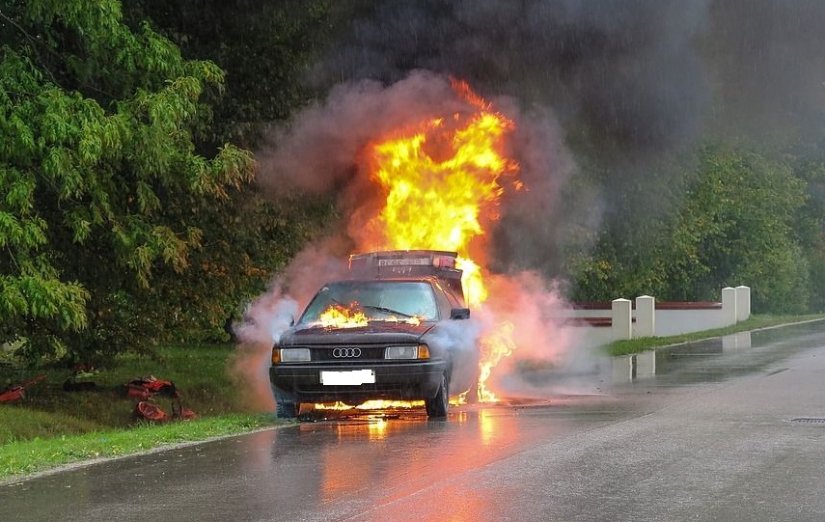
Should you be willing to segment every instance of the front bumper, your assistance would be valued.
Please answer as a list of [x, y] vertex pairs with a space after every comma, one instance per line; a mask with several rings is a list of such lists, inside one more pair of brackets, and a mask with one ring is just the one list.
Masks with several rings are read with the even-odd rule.
[[[337, 365], [306, 363], [302, 364], [289, 363], [272, 366], [269, 371], [271, 384], [297, 402], [326, 402], [339, 401], [351, 403], [358, 403], [374, 399], [399, 400], [420, 400], [435, 397], [447, 366], [445, 361], [437, 360], [417, 361], [381, 362], [352, 365]], [[375, 374], [375, 383], [355, 385], [325, 385], [320, 382], [321, 371], [363, 370], [364, 369], [374, 370]]]

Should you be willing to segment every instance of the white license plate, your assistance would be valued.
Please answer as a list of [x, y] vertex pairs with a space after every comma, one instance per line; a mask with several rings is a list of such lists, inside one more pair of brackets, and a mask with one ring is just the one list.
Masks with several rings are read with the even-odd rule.
[[320, 379], [322, 385], [354, 385], [371, 384], [376, 382], [374, 370], [368, 369], [348, 371], [320, 371]]

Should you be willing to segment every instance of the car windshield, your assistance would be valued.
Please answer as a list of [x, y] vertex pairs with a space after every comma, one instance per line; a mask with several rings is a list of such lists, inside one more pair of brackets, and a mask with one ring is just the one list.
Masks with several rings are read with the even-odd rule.
[[333, 309], [349, 315], [356, 315], [364, 321], [431, 321], [439, 319], [432, 287], [427, 282], [403, 281], [349, 281], [329, 284], [320, 289], [300, 319], [301, 324], [325, 323], [324, 317]]

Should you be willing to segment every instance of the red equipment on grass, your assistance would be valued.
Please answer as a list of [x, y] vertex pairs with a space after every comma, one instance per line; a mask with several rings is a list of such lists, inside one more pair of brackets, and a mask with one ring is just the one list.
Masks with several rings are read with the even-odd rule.
[[46, 375], [39, 375], [23, 383], [10, 386], [1, 392], [0, 393], [0, 403], [14, 402], [23, 399], [25, 396], [25, 389], [46, 379]]
[[124, 386], [127, 397], [143, 400], [147, 400], [155, 395], [159, 395], [171, 398], [178, 398], [179, 396], [174, 383], [168, 380], [158, 379], [152, 376], [132, 380]]
[[159, 407], [155, 404], [147, 401], [139, 401], [135, 408], [135, 414], [144, 419], [156, 422], [162, 422], [168, 420], [168, 415]]
[[[127, 397], [140, 400], [135, 407], [134, 413], [137, 418], [155, 422], [163, 422], [173, 419], [189, 420], [197, 417], [194, 411], [182, 406], [179, 394], [173, 382], [149, 376], [131, 381], [124, 386]], [[156, 395], [170, 398], [172, 402], [172, 413], [171, 417], [157, 405], [148, 400]]]

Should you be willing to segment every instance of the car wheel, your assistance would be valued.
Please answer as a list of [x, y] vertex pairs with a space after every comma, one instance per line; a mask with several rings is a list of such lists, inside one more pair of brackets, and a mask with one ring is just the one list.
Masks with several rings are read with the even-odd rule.
[[283, 419], [293, 419], [297, 417], [298, 411], [298, 404], [296, 403], [291, 395], [272, 386], [272, 389], [276, 404], [276, 418]]
[[293, 419], [297, 417], [297, 406], [294, 402], [276, 401], [276, 418], [283, 419]]
[[429, 418], [442, 418], [446, 417], [449, 406], [449, 380], [446, 373], [442, 375], [442, 381], [435, 396], [430, 399], [425, 399], [425, 407]]

